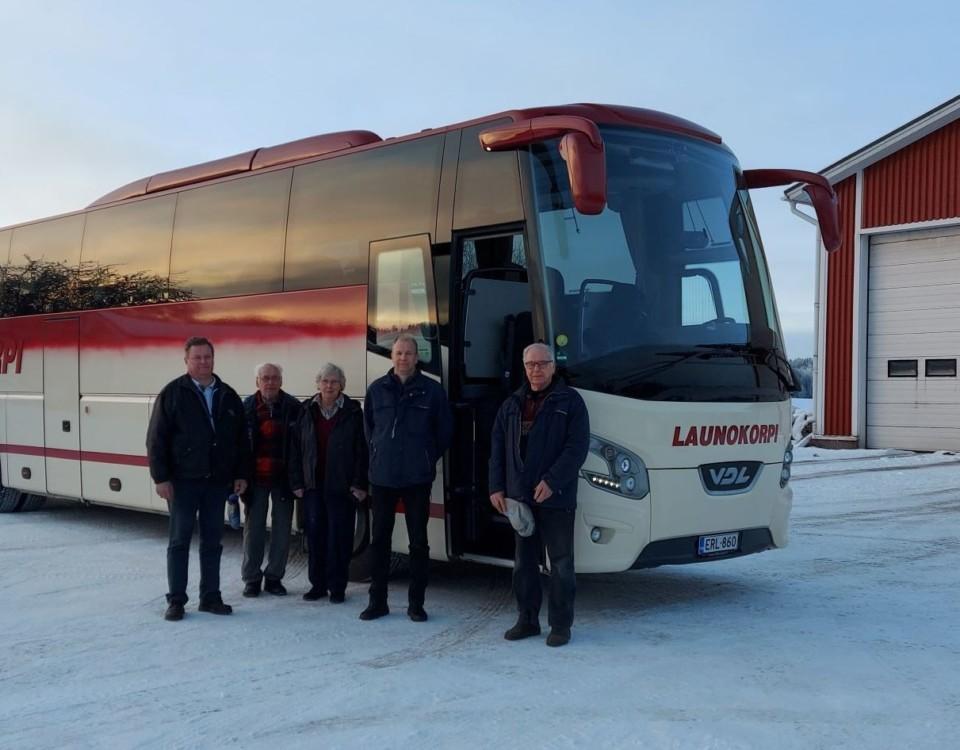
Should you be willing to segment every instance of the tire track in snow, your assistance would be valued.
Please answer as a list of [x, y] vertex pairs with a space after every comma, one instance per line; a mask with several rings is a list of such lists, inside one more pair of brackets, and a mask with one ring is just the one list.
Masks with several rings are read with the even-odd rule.
[[512, 591], [504, 583], [503, 571], [497, 570], [487, 580], [487, 597], [482, 606], [457, 619], [449, 626], [417, 645], [401, 649], [367, 660], [359, 662], [360, 665], [377, 669], [392, 667], [427, 657], [447, 654], [471, 639], [480, 631], [487, 627], [494, 618], [503, 611], [512, 599]]

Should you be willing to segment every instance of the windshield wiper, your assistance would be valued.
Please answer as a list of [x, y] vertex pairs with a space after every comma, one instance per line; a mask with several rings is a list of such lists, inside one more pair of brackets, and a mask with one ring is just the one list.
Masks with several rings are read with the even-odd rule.
[[672, 368], [684, 362], [697, 357], [707, 359], [717, 357], [743, 356], [743, 352], [726, 348], [725, 344], [720, 346], [710, 345], [696, 345], [695, 349], [685, 350], [654, 352], [655, 356], [672, 356], [677, 358], [666, 362], [661, 362], [606, 382], [605, 386], [614, 391], [631, 386], [651, 376]]
[[[740, 357], [753, 360], [754, 364], [761, 364], [775, 374], [778, 379], [790, 393], [799, 390], [799, 386], [788, 361], [775, 349], [746, 344], [697, 344], [692, 349], [656, 352], [655, 356], [668, 356], [676, 358], [669, 361], [658, 363], [628, 374], [606, 381], [603, 386], [608, 390], [617, 391], [627, 388], [694, 358], [707, 359], [729, 357]], [[786, 373], [782, 366], [786, 364]]]
[[792, 393], [800, 390], [800, 386], [789, 362], [777, 349], [747, 344], [705, 344], [701, 346], [721, 351], [757, 357], [757, 362], [763, 365], [773, 372], [788, 391]]

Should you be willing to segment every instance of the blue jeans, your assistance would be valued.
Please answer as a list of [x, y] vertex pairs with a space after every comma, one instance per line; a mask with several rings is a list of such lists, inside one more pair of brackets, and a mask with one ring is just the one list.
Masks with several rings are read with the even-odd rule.
[[312, 588], [343, 595], [347, 584], [348, 570], [353, 551], [356, 505], [353, 496], [325, 497], [322, 491], [308, 488], [304, 494], [305, 529], [308, 547], [308, 577]]
[[190, 545], [197, 519], [199, 516], [200, 602], [206, 602], [220, 597], [220, 566], [224, 520], [225, 502], [231, 488], [229, 484], [207, 480], [185, 480], [173, 480], [174, 500], [169, 503], [169, 543], [167, 551], [168, 602], [178, 602], [184, 604], [188, 601], [187, 590]]
[[549, 584], [548, 621], [551, 628], [570, 628], [573, 621], [576, 584], [574, 562], [574, 524], [576, 511], [572, 509], [548, 509], [534, 505], [532, 508], [536, 525], [534, 533], [529, 537], [523, 538], [515, 533], [515, 564], [513, 576], [513, 588], [518, 607], [518, 621], [531, 624], [538, 624], [542, 598], [542, 593], [539, 569], [542, 549], [545, 545], [550, 561], [551, 571]]

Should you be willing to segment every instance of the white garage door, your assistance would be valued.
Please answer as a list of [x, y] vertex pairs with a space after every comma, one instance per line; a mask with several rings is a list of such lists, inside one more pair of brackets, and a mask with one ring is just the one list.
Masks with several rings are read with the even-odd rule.
[[871, 239], [869, 262], [867, 369], [867, 447], [890, 447], [920, 450], [960, 450], [960, 378], [956, 375], [960, 355], [960, 231], [960, 227], [878, 236]]

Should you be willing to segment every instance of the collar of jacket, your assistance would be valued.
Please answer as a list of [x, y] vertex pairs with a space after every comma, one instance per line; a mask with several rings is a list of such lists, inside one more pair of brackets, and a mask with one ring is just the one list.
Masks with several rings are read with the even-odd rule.
[[[359, 402], [352, 398], [343, 391], [341, 395], [343, 402], [339, 410], [346, 414], [360, 408]], [[315, 409], [319, 410], [320, 406], [320, 398], [319, 394], [315, 394], [304, 401], [305, 404], [308, 409]]]
[[[199, 392], [192, 377], [187, 372], [179, 378], [179, 386], [187, 388], [195, 392]], [[216, 387], [217, 390], [221, 389], [224, 385], [222, 380], [215, 374], [213, 374], [213, 383]]]
[[[301, 403], [299, 399], [289, 394], [281, 389], [275, 404], [280, 405], [282, 409], [294, 407], [299, 408]], [[254, 391], [253, 393], [243, 397], [242, 401], [244, 408], [250, 412], [256, 408], [259, 391]]]
[[410, 388], [417, 384], [419, 384], [424, 376], [418, 366], [414, 373], [404, 382], [396, 375], [393, 368], [389, 370], [386, 376], [389, 382], [396, 387], [402, 390]]
[[[557, 394], [563, 393], [567, 388], [566, 384], [559, 375], [554, 375], [553, 379], [547, 389], [548, 391], [544, 397], [545, 400], [550, 398]], [[530, 391], [530, 387], [528, 382], [524, 382], [512, 395], [522, 402]]]
[[[297, 399], [286, 392], [282, 389], [280, 389], [274, 404], [280, 406], [285, 406], [292, 401], [296, 401], [299, 405], [298, 399]], [[257, 389], [251, 396], [254, 400], [254, 404], [263, 403], [263, 397]]]

